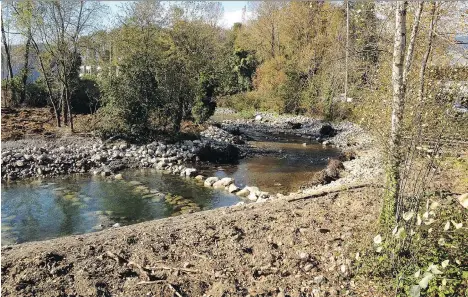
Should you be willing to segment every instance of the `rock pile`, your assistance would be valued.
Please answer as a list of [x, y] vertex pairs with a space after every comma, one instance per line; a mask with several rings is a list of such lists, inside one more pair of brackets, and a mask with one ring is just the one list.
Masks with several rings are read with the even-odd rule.
[[[186, 141], [174, 144], [168, 144], [161, 142], [154, 142], [144, 145], [130, 145], [124, 142], [116, 143], [103, 143], [97, 139], [88, 139], [75, 138], [75, 144], [67, 146], [58, 146], [60, 139], [49, 142], [45, 145], [39, 147], [31, 145], [4, 147], [1, 158], [1, 173], [3, 181], [38, 176], [52, 176], [66, 174], [91, 172], [107, 176], [125, 168], [135, 168], [154, 167], [161, 170], [166, 170], [172, 173], [187, 176], [194, 176], [197, 169], [184, 167], [183, 163], [195, 161], [199, 154], [215, 146], [220, 157], [226, 152], [227, 143], [213, 144], [207, 140]], [[240, 156], [230, 154], [230, 158]]]
[[208, 141], [212, 141], [223, 142], [231, 144], [242, 144], [246, 142], [241, 138], [243, 137], [233, 135], [230, 133], [222, 129], [215, 126], [210, 126], [205, 130], [201, 132], [202, 139], [206, 139]]
[[208, 177], [204, 182], [204, 187], [212, 187], [216, 189], [223, 189], [231, 193], [235, 193], [237, 196], [249, 199], [249, 200], [257, 202], [263, 202], [271, 198], [269, 193], [267, 192], [260, 191], [258, 187], [247, 186], [241, 189], [234, 184], [234, 179], [227, 177], [220, 179], [217, 177]]

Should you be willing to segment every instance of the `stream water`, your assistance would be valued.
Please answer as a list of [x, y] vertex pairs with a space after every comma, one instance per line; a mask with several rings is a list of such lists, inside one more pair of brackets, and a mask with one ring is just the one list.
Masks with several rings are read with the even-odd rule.
[[[161, 173], [153, 169], [123, 171], [124, 180], [118, 180], [88, 175], [41, 179], [10, 183], [2, 183], [1, 194], [1, 228], [2, 245], [54, 238], [67, 235], [87, 233], [115, 226], [120, 226], [197, 211], [233, 205], [240, 201], [238, 197], [223, 191], [204, 187], [198, 181]], [[280, 154], [258, 156], [240, 160], [238, 164], [201, 168], [204, 175], [229, 176], [234, 178], [238, 186], [257, 186], [263, 191], [274, 193], [281, 192], [286, 193], [297, 189], [308, 180], [313, 173], [325, 167], [329, 158], [337, 155], [338, 151], [312, 142], [304, 146], [304, 139], [277, 137], [267, 139], [261, 135], [250, 143], [255, 147], [277, 150]]]

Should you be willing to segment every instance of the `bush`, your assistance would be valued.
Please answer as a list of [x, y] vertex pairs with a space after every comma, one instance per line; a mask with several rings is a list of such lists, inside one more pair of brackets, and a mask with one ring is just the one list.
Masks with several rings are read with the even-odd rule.
[[197, 100], [192, 108], [192, 116], [193, 116], [196, 123], [199, 124], [203, 123], [209, 119], [214, 113], [216, 108], [216, 102], [213, 101], [208, 99], [204, 99], [206, 100]]
[[38, 80], [34, 82], [26, 85], [26, 100], [25, 104], [28, 106], [33, 107], [44, 107], [48, 105], [48, 95], [47, 88], [44, 81], [42, 80]]
[[468, 292], [468, 255], [466, 251], [466, 244], [468, 237], [465, 224], [468, 218], [468, 214], [455, 199], [430, 195], [422, 199], [429, 201], [426, 208], [418, 213], [410, 212], [403, 214], [403, 220], [394, 228], [392, 233], [384, 236], [378, 235], [374, 238], [374, 249], [363, 256], [360, 265], [360, 273], [365, 277], [374, 276], [382, 286], [386, 287], [386, 291], [396, 291], [398, 296], [409, 296], [413, 297], [426, 296], [465, 296]]
[[157, 82], [152, 68], [148, 64], [152, 62], [144, 59], [137, 54], [134, 54], [124, 61], [122, 68], [122, 74], [117, 77], [111, 76], [107, 76], [102, 80], [103, 102], [104, 106], [100, 110], [100, 115], [102, 119], [99, 129], [102, 137], [106, 138], [110, 136], [118, 135], [134, 141], [141, 141], [149, 136], [149, 133], [152, 128], [150, 118], [157, 107], [159, 102], [159, 91]]
[[100, 105], [100, 100], [101, 92], [99, 87], [99, 83], [97, 77], [88, 75], [81, 78], [79, 82], [77, 90], [73, 95], [71, 103], [74, 113], [85, 114], [91, 114], [96, 112]]
[[223, 107], [232, 108], [238, 112], [247, 111], [253, 111], [261, 108], [261, 99], [258, 92], [253, 92], [241, 93], [235, 95], [223, 97], [218, 99], [218, 106]]
[[211, 117], [215, 113], [216, 103], [212, 99], [214, 95], [215, 90], [218, 85], [218, 81], [211, 75], [206, 75], [205, 73], [201, 73], [198, 80], [197, 93], [197, 98], [194, 103], [191, 111], [196, 123], [200, 124], [203, 123]]

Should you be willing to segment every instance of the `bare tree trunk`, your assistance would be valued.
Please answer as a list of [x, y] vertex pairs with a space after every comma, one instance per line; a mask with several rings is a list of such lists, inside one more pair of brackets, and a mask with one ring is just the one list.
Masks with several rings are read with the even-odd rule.
[[[420, 1], [418, 5], [417, 9], [415, 13], [412, 27], [411, 34], [408, 45], [404, 62], [403, 77], [403, 84], [404, 92], [406, 95], [408, 76], [412, 63], [413, 59], [414, 48], [419, 28], [421, 16], [424, 6], [424, 1]], [[401, 195], [399, 195], [396, 200], [395, 217], [398, 219], [400, 215], [402, 203], [403, 203]], [[405, 178], [406, 173], [404, 170], [398, 174], [400, 174], [400, 179]], [[404, 183], [399, 183], [399, 193], [401, 193], [404, 187]]]
[[[422, 112], [424, 109], [425, 78], [426, 69], [430, 54], [431, 54], [437, 18], [436, 7], [436, 2], [431, 2], [431, 19], [430, 26], [427, 38], [427, 48], [424, 54], [421, 62], [421, 66], [419, 76], [418, 96], [418, 100], [416, 108], [416, 115], [413, 121], [413, 126], [417, 127], [416, 134], [411, 137], [414, 139], [410, 148], [411, 150], [415, 150], [416, 146], [421, 144], [422, 137]], [[419, 210], [419, 197], [416, 192], [414, 195], [415, 197], [412, 202], [415, 206], [416, 213]], [[401, 215], [397, 211], [397, 218]], [[401, 210], [401, 206], [399, 205], [397, 209]], [[404, 188], [404, 183], [401, 187]], [[401, 202], [398, 203], [401, 204], [403, 203]], [[439, 147], [439, 144], [436, 146]]]
[[387, 182], [386, 186], [387, 190], [381, 215], [381, 223], [385, 225], [393, 224], [395, 220], [396, 202], [399, 196], [400, 180], [400, 165], [402, 160], [400, 150], [402, 133], [401, 128], [403, 116], [405, 96], [405, 92], [403, 76], [404, 60], [404, 52], [406, 45], [406, 23], [407, 1], [398, 1], [396, 9], [395, 28], [395, 36], [393, 56], [392, 78], [393, 92], [393, 97], [391, 123], [391, 130], [389, 146], [389, 158], [387, 172]]
[[62, 86], [61, 91], [61, 96], [60, 100], [61, 102], [61, 106], [63, 122], [67, 127], [68, 124], [68, 115], [67, 108], [68, 106], [66, 100], [66, 90], [65, 86]]
[[[423, 101], [425, 81], [425, 72], [427, 67], [427, 63], [431, 52], [432, 50], [432, 45], [434, 36], [436, 17], [436, 2], [432, 2], [431, 7], [431, 20], [429, 32], [427, 39], [427, 48], [422, 60], [420, 71], [420, 79], [418, 93], [418, 100], [420, 105]], [[418, 114], [421, 114], [420, 109], [417, 110]]]
[[71, 96], [68, 85], [66, 86], [64, 90], [65, 92], [65, 99], [68, 122], [70, 127], [71, 132], [73, 132], [73, 120], [71, 108]]
[[61, 122], [59, 109], [58, 109], [54, 99], [52, 90], [46, 71], [42, 58], [40, 55], [40, 51], [38, 46], [34, 39], [31, 39], [37, 58], [38, 58], [41, 69], [44, 76], [44, 79], [46, 84], [49, 97], [49, 100], [53, 108], [56, 120], [56, 123], [57, 127], [61, 127]]
[[410, 40], [407, 50], [405, 61], [405, 66], [403, 72], [403, 82], [406, 89], [407, 78], [412, 62], [413, 55], [415, 42], [416, 38], [419, 28], [420, 20], [424, 5], [424, 1], [420, 1], [422, 2], [419, 2], [418, 7], [415, 14], [413, 24]]
[[3, 18], [2, 16], [1, 27], [2, 39], [5, 50], [5, 54], [6, 54], [8, 70], [10, 78], [11, 80], [13, 77], [13, 72], [11, 62], [11, 55], [9, 45], [6, 38], [6, 33], [4, 27], [4, 23]]
[[[4, 46], [5, 50], [6, 59], [9, 76], [9, 80], [13, 78], [13, 71], [11, 63], [11, 55], [9, 45], [7, 41], [6, 34], [4, 27], [4, 24], [3, 15], [2, 13], [1, 24], [1, 30], [3, 46]], [[15, 93], [14, 88], [12, 88], [11, 97], [13, 97], [9, 99], [14, 99], [15, 97]], [[5, 102], [6, 104], [6, 99]]]
[[29, 56], [30, 52], [31, 36], [31, 32], [29, 29], [27, 39], [25, 46], [24, 65], [22, 76], [22, 87], [21, 91], [20, 100], [21, 103], [25, 102], [26, 98], [26, 92], [27, 80], [29, 72]]

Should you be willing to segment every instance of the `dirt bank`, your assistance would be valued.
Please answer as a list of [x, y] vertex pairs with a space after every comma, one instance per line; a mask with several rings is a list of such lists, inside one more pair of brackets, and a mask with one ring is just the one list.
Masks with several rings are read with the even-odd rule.
[[377, 199], [380, 190], [372, 188], [363, 188], [358, 190], [329, 195], [318, 199], [309, 199], [289, 202], [285, 199], [268, 202], [220, 209], [138, 224], [107, 231], [40, 242], [23, 244], [2, 249], [2, 296], [203, 296], [312, 296], [334, 296], [353, 293], [354, 289], [349, 280], [349, 266], [356, 244], [368, 238], [378, 215], [379, 203]]

